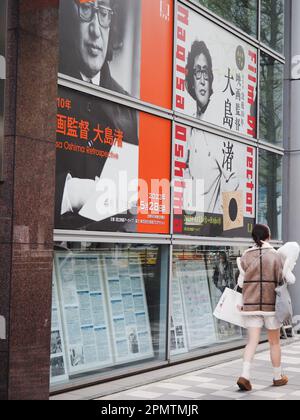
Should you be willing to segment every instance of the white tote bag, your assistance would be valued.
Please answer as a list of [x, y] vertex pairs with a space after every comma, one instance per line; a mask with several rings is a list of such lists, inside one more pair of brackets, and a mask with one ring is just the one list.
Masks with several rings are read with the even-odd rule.
[[222, 295], [216, 308], [213, 314], [216, 318], [241, 327], [245, 328], [244, 318], [238, 308], [243, 306], [242, 294], [237, 292], [238, 291], [226, 288]]

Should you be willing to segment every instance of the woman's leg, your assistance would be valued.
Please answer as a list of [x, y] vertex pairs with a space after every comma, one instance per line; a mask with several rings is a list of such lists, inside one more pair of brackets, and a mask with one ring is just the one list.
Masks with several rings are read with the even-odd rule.
[[273, 385], [278, 387], [287, 385], [288, 381], [288, 377], [287, 376], [282, 374], [281, 361], [281, 357], [280, 334], [280, 329], [276, 329], [278, 330], [268, 330], [268, 336], [270, 347], [270, 351], [271, 359], [274, 371]]
[[254, 358], [257, 347], [260, 339], [261, 327], [252, 327], [248, 329], [248, 342], [244, 352], [244, 356], [243, 369], [241, 376], [237, 383], [241, 390], [246, 391], [252, 391], [252, 386], [250, 382], [250, 375], [251, 365]]
[[252, 363], [252, 362], [254, 358], [257, 347], [259, 343], [261, 331], [261, 328], [256, 327], [254, 328], [248, 328], [248, 342], [244, 352], [244, 362]]
[[272, 364], [274, 369], [278, 369], [281, 368], [281, 356], [280, 335], [280, 329], [276, 330], [268, 330], [268, 337], [270, 348], [270, 353]]
[[254, 358], [257, 347], [259, 343], [261, 331], [261, 328], [257, 327], [250, 327], [252, 328], [248, 328], [248, 342], [244, 352], [243, 365], [243, 371], [241, 376], [245, 379], [250, 380], [250, 371], [252, 362]]

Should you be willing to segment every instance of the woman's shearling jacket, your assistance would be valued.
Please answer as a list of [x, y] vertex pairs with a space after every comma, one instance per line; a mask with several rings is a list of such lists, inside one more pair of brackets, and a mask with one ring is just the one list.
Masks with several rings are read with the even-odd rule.
[[275, 316], [275, 304], [276, 296], [275, 289], [282, 280], [285, 258], [279, 253], [269, 244], [265, 242], [261, 248], [256, 246], [246, 251], [237, 261], [240, 272], [238, 283], [243, 290], [243, 304], [242, 311], [244, 315], [254, 315]]

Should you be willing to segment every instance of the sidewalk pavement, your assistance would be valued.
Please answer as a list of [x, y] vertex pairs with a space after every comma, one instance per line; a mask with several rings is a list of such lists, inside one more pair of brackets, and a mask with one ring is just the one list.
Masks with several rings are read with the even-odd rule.
[[272, 384], [272, 377], [273, 371], [271, 366], [269, 352], [265, 351], [256, 355], [252, 370], [252, 379], [253, 391], [248, 393], [239, 391], [236, 382], [241, 373], [242, 359], [240, 359], [205, 369], [192, 372], [169, 379], [160, 381], [121, 392], [100, 398], [97, 400], [146, 400], [150, 401], [165, 400], [173, 401], [188, 400], [300, 400], [300, 342], [297, 341], [282, 348], [282, 365], [285, 373], [289, 378], [289, 385], [282, 387], [274, 387]]
[[248, 393], [239, 391], [236, 382], [241, 373], [242, 363], [242, 350], [238, 350], [172, 366], [150, 372], [142, 373], [126, 378], [67, 392], [51, 397], [50, 400], [100, 400], [104, 401], [133, 400], [143, 400], [152, 401], [163, 400], [167, 401], [198, 400], [300, 400], [300, 340], [296, 339], [282, 340], [282, 365], [284, 372], [290, 378], [287, 386], [277, 388], [273, 386], [273, 373], [267, 343], [259, 346], [252, 369], [252, 379], [253, 391]]

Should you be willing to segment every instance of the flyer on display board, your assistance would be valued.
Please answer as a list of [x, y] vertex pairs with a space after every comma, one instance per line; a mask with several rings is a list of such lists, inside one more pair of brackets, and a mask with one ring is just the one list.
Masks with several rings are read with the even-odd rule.
[[111, 345], [109, 332], [108, 313], [103, 278], [100, 269], [99, 257], [97, 255], [87, 254], [69, 255], [61, 253], [56, 253], [56, 267], [58, 278], [59, 291], [62, 305], [62, 317], [64, 328], [66, 335], [66, 346], [68, 357], [69, 373], [71, 374], [88, 371], [113, 365], [113, 356]]
[[66, 380], [68, 377], [65, 348], [60, 309], [58, 297], [56, 274], [54, 266], [53, 270], [52, 289], [52, 299], [51, 332], [50, 357], [50, 380], [51, 384], [52, 384]]
[[170, 347], [171, 355], [175, 355], [184, 353], [188, 352], [187, 343], [186, 331], [186, 327], [183, 306], [182, 296], [180, 284], [180, 280], [178, 270], [179, 265], [175, 262], [173, 269], [172, 289], [171, 308], [170, 310], [171, 314], [170, 343]]
[[207, 278], [205, 266], [202, 261], [180, 261], [178, 264], [178, 268], [183, 299], [183, 304], [185, 316], [188, 342], [189, 349], [197, 348], [208, 344], [215, 343], [216, 339], [215, 330]]
[[154, 356], [146, 296], [140, 258], [135, 257], [129, 258], [114, 258], [106, 255], [103, 259], [103, 264], [108, 293], [109, 308], [111, 317], [115, 359], [118, 363], [134, 361], [142, 359], [150, 358]]
[[248, 237], [252, 229], [255, 218], [256, 186], [256, 147], [244, 144], [197, 129], [176, 123], [174, 131], [174, 164], [173, 168], [174, 188], [174, 233], [197, 236]]
[[257, 130], [257, 91], [258, 53], [256, 49], [198, 13], [180, 3], [177, 3], [176, 54], [175, 72], [176, 84], [174, 98], [176, 111], [234, 132], [255, 138]]

